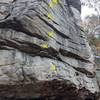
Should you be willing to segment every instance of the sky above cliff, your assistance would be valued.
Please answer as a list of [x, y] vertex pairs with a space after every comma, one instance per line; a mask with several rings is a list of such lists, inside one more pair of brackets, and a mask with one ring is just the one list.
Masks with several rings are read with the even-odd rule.
[[87, 7], [89, 6], [83, 6], [81, 10], [81, 19], [82, 17], [83, 21], [86, 16], [96, 14], [95, 10], [92, 8]]

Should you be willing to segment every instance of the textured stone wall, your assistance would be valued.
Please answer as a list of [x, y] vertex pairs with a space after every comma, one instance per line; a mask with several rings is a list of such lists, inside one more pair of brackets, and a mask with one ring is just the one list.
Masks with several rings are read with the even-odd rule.
[[100, 87], [100, 58], [94, 58], [97, 60], [95, 60], [97, 68], [96, 71], [97, 81], [99, 85], [99, 89]]
[[[13, 0], [1, 0], [0, 3], [0, 84], [3, 85], [5, 84], [5, 87], [9, 85], [13, 88], [18, 84], [18, 89], [21, 89], [22, 95], [33, 96], [30, 92], [26, 91], [27, 93], [23, 93], [24, 90], [22, 88], [19, 88], [20, 84], [33, 84], [33, 88], [32, 92], [34, 92], [34, 97], [41, 96], [57, 96], [59, 93], [61, 97], [65, 93], [66, 93], [65, 97], [68, 98], [74, 97], [81, 98], [78, 100], [85, 100], [86, 97], [90, 96], [91, 93], [94, 94], [98, 93], [99, 90], [96, 78], [95, 77], [95, 72], [94, 59], [90, 48], [86, 38], [83, 32], [80, 27], [80, 14], [81, 4], [79, 0]], [[18, 90], [15, 94], [11, 92], [13, 96], [15, 95], [20, 96]], [[15, 89], [11, 89], [12, 92]], [[91, 98], [95, 98], [92, 95]]]

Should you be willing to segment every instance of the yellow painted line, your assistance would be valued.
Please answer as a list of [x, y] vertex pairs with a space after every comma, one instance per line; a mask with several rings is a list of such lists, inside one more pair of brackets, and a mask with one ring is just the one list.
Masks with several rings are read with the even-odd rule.
[[50, 32], [48, 32], [48, 36], [51, 37], [53, 37], [55, 33], [52, 31]]
[[42, 44], [41, 47], [44, 48], [49, 48], [49, 45], [47, 44]]
[[49, 13], [47, 14], [48, 18], [53, 19], [53, 17], [52, 13]]

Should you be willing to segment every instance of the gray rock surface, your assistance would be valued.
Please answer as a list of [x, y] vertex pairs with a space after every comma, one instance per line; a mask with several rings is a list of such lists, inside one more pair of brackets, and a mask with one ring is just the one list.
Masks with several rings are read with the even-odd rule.
[[100, 58], [98, 57], [96, 57], [96, 60], [95, 60], [97, 68], [96, 71], [97, 81], [99, 85], [99, 89], [100, 87]]
[[[35, 90], [35, 96], [42, 95], [43, 97], [43, 91], [41, 91], [41, 87], [43, 89], [42, 81], [43, 82], [52, 82], [44, 90], [45, 91], [47, 90], [50, 91], [45, 93], [45, 96], [50, 96], [55, 89], [50, 88], [53, 83], [53, 80], [56, 80], [60, 85], [59, 81], [64, 83], [66, 86], [71, 87], [69, 84], [73, 84], [72, 88], [73, 87], [75, 87], [75, 92], [76, 90], [78, 91], [74, 93], [80, 93], [78, 94], [82, 96], [81, 100], [82, 100], [86, 97], [85, 95], [89, 96], [89, 93], [94, 93], [92, 94], [98, 93], [99, 90], [97, 82], [95, 75], [95, 71], [94, 60], [92, 53], [86, 38], [79, 25], [80, 19], [80, 12], [81, 6], [79, 0], [58, 0], [58, 2], [51, 0], [13, 0], [15, 1], [11, 0], [5, 1], [7, 0], [1, 0], [0, 3], [0, 84], [7, 85], [29, 84], [32, 83], [35, 89], [40, 91], [38, 94]], [[81, 94], [80, 90], [81, 90], [86, 92]], [[62, 85], [58, 87], [63, 89]], [[56, 95], [55, 91], [52, 95]], [[66, 91], [70, 91], [67, 88]], [[40, 83], [40, 85], [37, 84]], [[56, 85], [55, 83], [54, 86]]]

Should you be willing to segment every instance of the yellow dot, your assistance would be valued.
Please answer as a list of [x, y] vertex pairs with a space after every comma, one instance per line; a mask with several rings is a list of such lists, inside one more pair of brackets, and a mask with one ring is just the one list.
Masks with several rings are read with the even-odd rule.
[[41, 47], [44, 48], [49, 48], [49, 45], [47, 44], [42, 44]]
[[52, 19], [53, 17], [51, 13], [48, 13], [47, 17], [48, 15], [48, 18]]
[[53, 36], [55, 33], [52, 31], [50, 32], [48, 32], [48, 36], [50, 37], [54, 37]]

